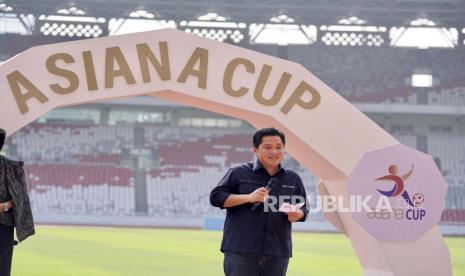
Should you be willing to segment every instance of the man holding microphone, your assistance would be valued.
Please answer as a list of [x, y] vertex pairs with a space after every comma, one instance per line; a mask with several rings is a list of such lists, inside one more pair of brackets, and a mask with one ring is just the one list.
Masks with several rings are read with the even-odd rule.
[[[264, 128], [256, 132], [253, 137], [253, 150], [256, 156], [255, 161], [246, 163], [230, 168], [210, 194], [210, 201], [213, 206], [227, 209], [221, 250], [224, 254], [224, 271], [226, 276], [279, 276], [286, 275], [289, 259], [292, 255], [292, 245], [291, 230], [293, 222], [304, 221], [307, 217], [308, 211], [305, 204], [300, 208], [292, 208], [284, 213], [276, 211], [283, 199], [288, 202], [293, 202], [292, 198], [297, 198], [305, 202], [306, 194], [301, 178], [297, 173], [281, 165], [285, 151], [285, 137], [282, 132], [274, 128]], [[267, 202], [268, 197], [273, 197], [271, 201]]]

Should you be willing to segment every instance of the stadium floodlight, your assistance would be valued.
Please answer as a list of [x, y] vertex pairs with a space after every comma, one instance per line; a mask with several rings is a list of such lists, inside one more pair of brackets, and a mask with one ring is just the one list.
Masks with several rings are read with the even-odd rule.
[[3, 8], [0, 8], [0, 34], [13, 33], [24, 35], [32, 35], [35, 23], [34, 15], [30, 14], [19, 14], [12, 12], [8, 12], [14, 10], [8, 6], [3, 6]]
[[284, 14], [282, 14], [278, 16], [273, 16], [270, 20], [271, 22], [276, 23], [293, 23], [296, 21], [292, 18], [291, 18]]
[[71, 7], [63, 9], [58, 10], [57, 13], [57, 14], [72, 15], [85, 15], [85, 11], [81, 10], [74, 6], [71, 6]]
[[4, 3], [0, 3], [0, 12], [9, 12], [13, 11], [13, 8]]
[[321, 25], [319, 29], [321, 31], [320, 36], [324, 44], [336, 46], [347, 46], [352, 47], [357, 46], [380, 47], [385, 41], [384, 37], [387, 30], [385, 26], [366, 25], [367, 21], [355, 16], [346, 16], [338, 20], [337, 24], [331, 25]]
[[157, 15], [153, 13], [140, 9], [142, 10], [137, 10], [129, 13], [129, 17], [134, 18], [143, 18], [152, 19], [159, 16], [157, 13]]
[[207, 13], [207, 14], [199, 16], [198, 19], [198, 20], [203, 21], [222, 21], [222, 22], [226, 21], [226, 17], [219, 15], [216, 13]]
[[436, 48], [454, 48], [458, 43], [458, 30], [455, 28], [447, 28], [438, 26], [433, 20], [424, 17], [420, 17], [411, 21], [409, 27], [392, 27], [389, 32], [391, 41], [390, 45], [397, 47], [413, 47], [421, 49]]
[[361, 25], [366, 23], [368, 21], [359, 18], [355, 16], [351, 16], [349, 17], [345, 17], [339, 20], [338, 22], [339, 24], [348, 25]]
[[410, 24], [412, 26], [428, 26], [433, 27], [431, 26], [436, 26], [436, 23], [433, 21], [427, 18], [426, 18], [421, 17], [411, 21]]
[[417, 73], [413, 73], [411, 79], [411, 83], [412, 87], [432, 87], [433, 85], [433, 76], [430, 74], [424, 74], [426, 73], [421, 74]]
[[194, 20], [188, 21], [184, 20], [179, 23], [179, 29], [189, 33], [195, 34], [195, 35], [212, 39], [218, 41], [222, 42], [227, 41], [236, 43], [240, 43], [245, 37], [244, 32], [245, 34], [246, 24], [244, 23], [235, 22], [231, 20], [227, 21], [227, 17], [220, 15], [216, 13], [211, 12], [200, 16]]
[[132, 12], [128, 15], [131, 16], [131, 14], [133, 18], [113, 18], [109, 20], [108, 28], [110, 36], [138, 32], [170, 28], [176, 29], [176, 24], [173, 20], [169, 20], [153, 19], [147, 17], [151, 16], [157, 17], [159, 16], [155, 14], [141, 13], [139, 10], [139, 13]]
[[258, 44], [295, 45], [299, 45], [311, 44], [315, 42], [317, 37], [317, 27], [312, 25], [309, 26], [296, 24], [294, 19], [284, 14], [279, 14], [281, 15], [270, 17], [270, 23], [266, 24], [259, 24], [253, 23], [249, 25], [250, 41], [251, 43]]

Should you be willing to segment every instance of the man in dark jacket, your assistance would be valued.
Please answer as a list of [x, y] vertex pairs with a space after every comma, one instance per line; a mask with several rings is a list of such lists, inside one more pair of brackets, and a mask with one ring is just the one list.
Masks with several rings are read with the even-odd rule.
[[[227, 209], [221, 250], [224, 254], [224, 271], [226, 276], [258, 276], [262, 275], [271, 276], [282, 276], [286, 274], [289, 259], [292, 255], [291, 223], [298, 221], [305, 221], [308, 211], [305, 204], [302, 208], [292, 208], [285, 212], [277, 212], [280, 202], [293, 203], [293, 198], [306, 202], [306, 193], [301, 179], [297, 173], [281, 165], [284, 155], [285, 137], [282, 132], [274, 128], [266, 128], [257, 131], [253, 137], [253, 150], [256, 156], [256, 161], [239, 165], [230, 169], [211, 192], [210, 201], [213, 206]], [[270, 185], [273, 182], [277, 184]]]
[[[23, 162], [14, 161], [0, 155], [0, 276], [9, 276], [11, 272], [11, 265], [14, 242], [13, 235], [15, 227], [17, 236], [20, 242], [35, 233], [31, 207], [29, 199], [23, 166]], [[4, 130], [0, 128], [0, 150], [2, 149], [6, 134]]]

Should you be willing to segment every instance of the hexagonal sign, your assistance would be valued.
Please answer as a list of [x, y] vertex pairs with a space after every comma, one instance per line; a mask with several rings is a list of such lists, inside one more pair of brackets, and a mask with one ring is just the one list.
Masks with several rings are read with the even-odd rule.
[[353, 218], [365, 229], [378, 240], [385, 241], [414, 241], [434, 225], [439, 222], [444, 205], [447, 185], [443, 177], [431, 156], [400, 144], [365, 153], [355, 168], [348, 181], [348, 189], [351, 200], [357, 199], [361, 207], [356, 210], [351, 210]]

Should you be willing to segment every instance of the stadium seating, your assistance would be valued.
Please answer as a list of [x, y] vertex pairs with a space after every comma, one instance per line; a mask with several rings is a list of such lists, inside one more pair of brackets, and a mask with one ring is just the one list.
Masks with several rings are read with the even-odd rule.
[[[35, 123], [9, 137], [7, 147], [16, 147], [18, 158], [26, 162], [26, 172], [33, 208], [35, 213], [56, 214], [131, 215], [135, 213], [135, 176], [132, 159], [124, 156], [123, 149], [134, 149], [133, 135], [135, 126], [131, 125], [101, 126], [87, 125], [39, 124]], [[224, 213], [220, 209], [211, 207], [209, 203], [209, 193], [223, 175], [227, 168], [242, 162], [253, 159], [250, 136], [252, 131], [247, 129], [179, 127], [145, 125], [144, 149], [155, 150], [155, 160], [145, 170], [146, 193], [148, 214], [161, 217], [186, 217], [220, 216]], [[444, 224], [465, 224], [465, 150], [464, 135], [455, 134], [433, 133], [427, 136], [429, 153], [440, 160], [442, 169], [449, 186], [445, 210], [442, 218]], [[294, 160], [287, 158], [285, 164], [300, 173], [313, 203], [317, 194], [317, 178], [303, 168]], [[400, 132], [394, 134], [399, 141], [415, 149], [417, 145], [417, 136], [411, 133]], [[311, 221], [324, 221], [321, 212], [311, 212]]]
[[428, 136], [428, 145], [430, 154], [440, 159], [442, 170], [445, 178], [449, 186], [448, 192], [446, 196], [446, 204], [442, 219], [444, 222], [456, 224], [457, 222], [465, 223], [465, 218], [463, 215], [465, 211], [465, 137], [462, 135], [447, 133], [433, 133]]

